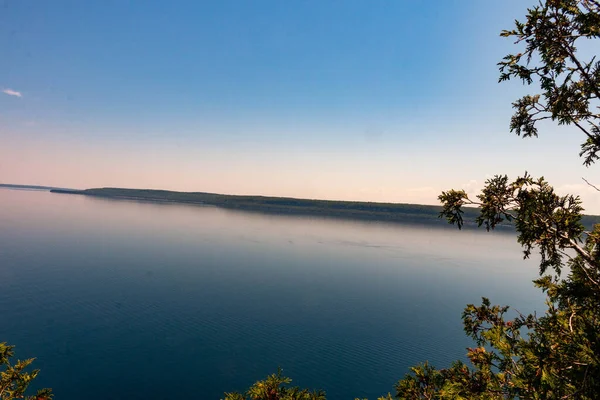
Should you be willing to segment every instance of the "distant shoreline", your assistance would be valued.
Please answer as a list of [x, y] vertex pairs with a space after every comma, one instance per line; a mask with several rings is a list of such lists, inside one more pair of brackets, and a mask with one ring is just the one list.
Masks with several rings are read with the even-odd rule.
[[105, 198], [160, 203], [158, 204], [172, 203], [211, 206], [234, 210], [258, 212], [271, 214], [290, 215], [320, 216], [366, 220], [402, 222], [434, 223], [438, 225], [445, 225], [445, 221], [438, 218], [441, 207], [437, 206], [408, 204], [356, 202], [260, 196], [227, 195], [199, 192], [181, 192], [158, 190], [107, 188], [77, 190], [51, 189], [51, 193], [84, 195]]
[[[51, 193], [73, 194], [115, 199], [162, 203], [174, 203], [215, 206], [227, 209], [285, 215], [297, 215], [340, 218], [358, 220], [385, 221], [390, 222], [435, 225], [439, 227], [448, 226], [447, 222], [439, 217], [442, 206], [393, 203], [321, 200], [262, 196], [228, 195], [199, 192], [181, 192], [161, 190], [109, 188], [96, 188], [83, 190], [53, 189]], [[465, 227], [476, 227], [475, 219], [478, 214], [478, 210], [474, 208], [464, 208]], [[600, 222], [600, 216], [584, 216], [582, 222], [587, 228]], [[513, 230], [512, 225], [504, 224], [501, 228]]]
[[[80, 195], [119, 200], [141, 201], [162, 204], [183, 204], [220, 207], [226, 209], [280, 215], [327, 217], [355, 220], [432, 225], [439, 227], [445, 227], [449, 226], [445, 220], [439, 218], [441, 206], [398, 203], [388, 203], [324, 200], [261, 196], [228, 195], [200, 192], [183, 192], [160, 190], [112, 188], [97, 188], [81, 190], [37, 186], [0, 184], [0, 188], [40, 190], [50, 191], [51, 193]], [[477, 208], [464, 208], [465, 227], [476, 227], [475, 219], [478, 214]], [[600, 224], [600, 216], [585, 215], [582, 220], [583, 225], [590, 229], [594, 224]], [[504, 230], [513, 230], [512, 224], [505, 223], [500, 227]]]

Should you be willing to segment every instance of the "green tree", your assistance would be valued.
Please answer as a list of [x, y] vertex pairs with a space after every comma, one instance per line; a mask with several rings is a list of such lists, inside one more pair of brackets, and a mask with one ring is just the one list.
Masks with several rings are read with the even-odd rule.
[[[579, 197], [571, 195], [559, 196], [543, 178], [534, 179], [526, 173], [511, 182], [507, 176], [497, 176], [487, 181], [481, 193], [472, 200], [463, 190], [450, 190], [438, 196], [444, 207], [441, 216], [461, 228], [463, 224], [463, 207], [469, 205], [478, 206], [480, 213], [475, 222], [489, 231], [505, 220], [513, 222], [526, 259], [535, 251], [540, 254], [540, 278], [533, 283], [547, 294], [547, 309], [543, 316], [523, 315], [507, 318], [508, 307], [493, 305], [485, 298], [480, 306], [468, 305], [463, 314], [464, 329], [477, 345], [467, 351], [471, 366], [456, 361], [450, 368], [438, 370], [426, 364], [416, 367], [395, 386], [398, 399], [502, 399], [511, 398], [534, 399], [597, 399], [600, 393], [600, 225], [587, 232], [581, 223], [583, 209]], [[588, 61], [578, 57], [577, 45], [586, 39], [598, 47], [597, 40], [600, 36], [600, 2], [593, 0], [547, 0], [528, 10], [525, 22], [515, 21], [515, 29], [500, 33], [525, 46], [523, 52], [507, 55], [500, 64], [500, 80], [521, 79], [526, 85], [539, 84], [542, 93], [524, 96], [512, 104], [515, 109], [510, 126], [510, 130], [525, 137], [538, 136], [537, 123], [542, 120], [552, 120], [561, 125], [574, 125], [587, 136], [580, 153], [588, 167], [600, 157], [600, 63], [594, 54]]]
[[528, 10], [525, 22], [515, 21], [515, 29], [502, 31], [501, 36], [515, 39], [516, 44], [524, 44], [524, 49], [519, 53], [507, 55], [500, 64], [500, 81], [519, 79], [528, 85], [539, 84], [541, 92], [533, 95], [526, 95], [512, 104], [516, 111], [511, 120], [510, 130], [524, 137], [538, 136], [537, 124], [543, 120], [552, 120], [561, 125], [574, 125], [585, 134], [586, 139], [582, 145], [580, 156], [584, 157], [584, 164], [589, 166], [599, 158], [600, 146], [600, 117], [598, 106], [600, 98], [600, 62], [595, 55], [586, 60], [577, 56], [578, 46], [592, 43], [597, 46], [596, 40], [600, 35], [600, 2], [596, 0], [547, 0], [538, 6]]
[[[14, 355], [14, 346], [9, 346], [5, 343], [0, 343], [0, 365], [2, 369], [0, 371], [0, 400], [8, 400], [24, 398], [25, 393], [32, 380], [35, 379], [40, 370], [34, 370], [30, 372], [25, 371], [35, 359], [18, 360], [13, 365], [10, 360]], [[54, 398], [50, 389], [43, 389], [38, 391], [36, 395], [25, 397], [29, 400], [48, 400]]]
[[[426, 363], [415, 367], [396, 385], [395, 399], [594, 399], [600, 398], [600, 224], [587, 232], [581, 223], [583, 209], [578, 195], [559, 196], [544, 178], [535, 179], [526, 173], [513, 180], [501, 175], [488, 180], [481, 193], [472, 200], [463, 190], [450, 190], [438, 196], [443, 205], [442, 217], [462, 229], [464, 206], [478, 206], [479, 215], [475, 222], [489, 231], [505, 221], [513, 222], [526, 259], [536, 252], [540, 255], [540, 278], [533, 283], [547, 294], [547, 309], [542, 316], [518, 314], [510, 319], [508, 306], [493, 305], [486, 297], [479, 306], [468, 305], [462, 315], [465, 331], [476, 343], [467, 353], [470, 365], [458, 361], [445, 369], [438, 369]], [[580, 154], [586, 166], [590, 166], [600, 157], [600, 63], [594, 55], [588, 59], [580, 58], [577, 47], [586, 40], [596, 52], [600, 47], [597, 40], [600, 36], [600, 2], [596, 0], [546, 0], [527, 10], [525, 21], [515, 21], [515, 29], [500, 33], [524, 47], [521, 52], [508, 55], [499, 64], [501, 81], [520, 79], [527, 85], [540, 85], [540, 93], [524, 96], [513, 103], [515, 111], [510, 123], [510, 130], [523, 137], [537, 137], [539, 121], [550, 120], [562, 125], [573, 125], [585, 135]], [[269, 397], [267, 392], [257, 391], [255, 384], [249, 398], [259, 400], [282, 399], [287, 397]], [[272, 377], [256, 384], [260, 387], [275, 382]], [[247, 399], [239, 394], [227, 400]]]
[[269, 376], [265, 379], [257, 382], [253, 385], [244, 393], [233, 392], [225, 394], [225, 400], [245, 400], [249, 399], [254, 400], [326, 400], [325, 392], [320, 390], [315, 391], [311, 391], [307, 389], [301, 389], [297, 387], [288, 387], [292, 380], [282, 375], [282, 371], [280, 368], [277, 373]]
[[[235, 392], [225, 393], [225, 400], [326, 400], [325, 392], [321, 390], [315, 390], [301, 389], [297, 387], [292, 387], [286, 386], [291, 383], [291, 379], [282, 375], [282, 370], [278, 368], [278, 372], [269, 376], [265, 379], [255, 383], [244, 393]], [[391, 394], [386, 396], [377, 400], [392, 400]]]

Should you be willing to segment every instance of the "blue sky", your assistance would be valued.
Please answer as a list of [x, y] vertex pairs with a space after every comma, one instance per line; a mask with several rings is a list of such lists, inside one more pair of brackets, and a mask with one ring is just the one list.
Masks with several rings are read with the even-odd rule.
[[496, 62], [515, 47], [497, 34], [524, 15], [527, 2], [520, 0], [493, 2], [472, 0], [438, 1], [367, 0], [221, 1], [7, 1], [0, 13], [0, 46], [3, 50], [0, 83], [0, 182], [80, 187], [112, 186], [379, 201], [434, 203], [439, 190], [462, 187], [474, 191], [493, 173], [544, 175], [560, 189], [581, 192], [588, 209], [600, 212], [600, 198], [582, 184], [581, 177], [598, 178], [596, 170], [583, 168], [577, 154], [582, 139], [576, 131], [548, 126], [539, 139], [524, 141], [509, 133], [510, 102], [527, 91], [519, 83], [498, 84]]

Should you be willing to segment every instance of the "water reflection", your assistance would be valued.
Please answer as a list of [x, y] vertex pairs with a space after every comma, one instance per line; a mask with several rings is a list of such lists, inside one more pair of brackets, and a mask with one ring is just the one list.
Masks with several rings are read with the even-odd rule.
[[333, 398], [372, 397], [388, 391], [409, 365], [427, 359], [441, 366], [462, 355], [469, 342], [464, 336], [459, 316], [465, 304], [486, 295], [495, 302], [513, 304], [525, 313], [540, 305], [541, 298], [530, 282], [537, 272], [533, 263], [523, 261], [513, 235], [391, 224], [237, 212], [212, 207], [120, 201], [51, 193], [0, 190], [0, 311], [4, 319], [0, 327], [0, 339], [19, 345], [19, 356], [37, 356], [41, 384], [54, 387], [59, 398], [105, 398], [107, 389], [130, 399], [187, 397], [218, 398], [224, 390], [241, 389], [280, 365], [301, 385], [325, 388]]

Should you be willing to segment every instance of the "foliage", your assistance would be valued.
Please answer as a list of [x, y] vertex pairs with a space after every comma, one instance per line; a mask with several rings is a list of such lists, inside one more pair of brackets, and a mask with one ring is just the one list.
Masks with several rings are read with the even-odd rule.
[[596, 0], [547, 0], [529, 11], [525, 22], [515, 21], [515, 29], [502, 31], [501, 36], [516, 38], [516, 43], [524, 43], [525, 47], [521, 53], [507, 55], [500, 64], [500, 81], [516, 78], [529, 85], [536, 83], [541, 87], [541, 93], [524, 96], [512, 104], [516, 111], [510, 123], [511, 130], [524, 137], [538, 136], [537, 122], [549, 119], [561, 125], [574, 125], [587, 136], [581, 147], [580, 155], [584, 157], [584, 164], [589, 165], [599, 158], [600, 146], [600, 62], [595, 55], [586, 61], [577, 56], [578, 46], [585, 40], [592, 40], [600, 38], [600, 2]]
[[[11, 364], [10, 360], [14, 355], [14, 346], [9, 346], [5, 343], [0, 343], [0, 366], [3, 368], [0, 371], [0, 400], [10, 400], [19, 398], [23, 398], [26, 391], [32, 380], [35, 379], [40, 370], [34, 370], [30, 372], [25, 371], [30, 364], [35, 360], [33, 359], [22, 360], [17, 360], [15, 364]], [[54, 398], [50, 389], [43, 389], [38, 391], [36, 395], [27, 397], [28, 400], [48, 400]]]
[[510, 183], [507, 176], [497, 176], [486, 181], [485, 187], [477, 197], [478, 201], [471, 200], [464, 191], [451, 190], [440, 195], [439, 199], [445, 205], [441, 215], [446, 217], [449, 222], [462, 228], [463, 220], [461, 210], [464, 205], [476, 205], [480, 207], [480, 215], [475, 219], [478, 225], [483, 226], [489, 231], [505, 220], [514, 222], [518, 235], [518, 242], [525, 248], [524, 255], [528, 258], [535, 246], [541, 254], [540, 274], [545, 273], [548, 267], [554, 268], [555, 273], [560, 274], [566, 249], [571, 249], [591, 262], [590, 256], [580, 245], [583, 233], [588, 234], [581, 223], [583, 209], [579, 197], [557, 195], [552, 187], [542, 178], [535, 180], [527, 174]]
[[[315, 390], [311, 391], [307, 389], [301, 389], [297, 387], [288, 387], [292, 380], [282, 375], [282, 370], [278, 368], [278, 372], [269, 376], [265, 379], [257, 382], [253, 385], [244, 393], [233, 392], [229, 393], [225, 393], [225, 400], [326, 400], [325, 392], [321, 390]], [[392, 397], [389, 393], [387, 396], [378, 398], [378, 400], [392, 400]]]
[[254, 400], [326, 400], [325, 392], [320, 390], [314, 391], [310, 391], [306, 389], [301, 389], [297, 387], [288, 387], [292, 380], [282, 375], [282, 371], [280, 368], [277, 373], [269, 376], [265, 379], [257, 382], [253, 385], [243, 394], [235, 392], [225, 394], [225, 400], [245, 400], [249, 399]]

